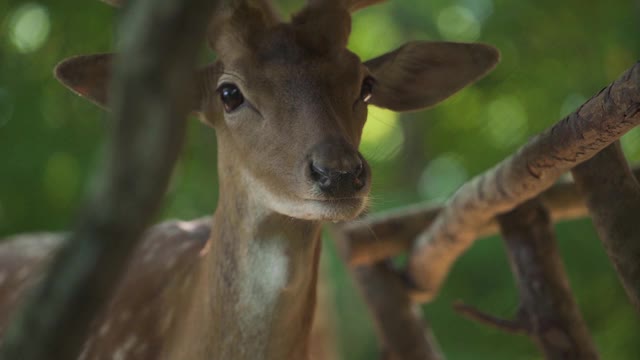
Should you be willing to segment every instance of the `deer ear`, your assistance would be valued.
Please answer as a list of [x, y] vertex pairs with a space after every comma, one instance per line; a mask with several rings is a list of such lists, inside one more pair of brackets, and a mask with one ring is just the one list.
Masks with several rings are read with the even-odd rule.
[[372, 73], [376, 81], [370, 103], [377, 106], [397, 111], [407, 111], [425, 108], [433, 105], [445, 99], [469, 84], [477, 80], [492, 70], [498, 62], [500, 56], [498, 50], [492, 46], [481, 44], [441, 42], [410, 42], [394, 51], [368, 61], [364, 63]]
[[[63, 61], [56, 66], [54, 73], [57, 79], [64, 85], [75, 93], [89, 100], [104, 109], [108, 109], [108, 105], [109, 85], [111, 77], [111, 69], [115, 54], [111, 53], [83, 55], [70, 58]], [[212, 95], [211, 84], [215, 85], [219, 72], [220, 67], [218, 63], [214, 63], [199, 70], [196, 77], [196, 99], [192, 107], [192, 112], [201, 113], [204, 109]]]
[[107, 108], [109, 83], [111, 72], [111, 65], [115, 54], [106, 53], [104, 54], [81, 55], [64, 60], [55, 67], [54, 73], [56, 78], [64, 85], [75, 93], [89, 100], [102, 108]]

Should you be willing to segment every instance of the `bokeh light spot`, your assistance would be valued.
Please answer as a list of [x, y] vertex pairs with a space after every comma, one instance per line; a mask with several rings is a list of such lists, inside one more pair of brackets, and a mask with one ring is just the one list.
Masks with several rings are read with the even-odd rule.
[[488, 137], [492, 144], [499, 148], [507, 148], [512, 146], [522, 144], [526, 135], [528, 126], [527, 121], [527, 114], [521, 102], [517, 97], [508, 95], [499, 98], [490, 103], [488, 107], [488, 119], [485, 133]]
[[348, 48], [359, 56], [364, 60], [368, 59], [395, 48], [404, 40], [396, 24], [393, 20], [393, 16], [386, 8], [377, 6], [365, 9], [352, 19], [352, 29], [349, 41]]
[[481, 29], [481, 24], [472, 11], [468, 8], [461, 6], [452, 6], [444, 9], [440, 12], [437, 18], [437, 26], [440, 33], [446, 40], [471, 41], [477, 40], [480, 35]]
[[19, 52], [24, 53], [30, 53], [39, 49], [44, 43], [49, 36], [50, 28], [50, 23], [49, 14], [46, 8], [40, 4], [32, 3], [28, 3], [21, 6], [12, 13], [9, 20], [10, 36], [10, 40]]
[[398, 121], [398, 114], [389, 110], [381, 109], [371, 106], [370, 105], [368, 119], [363, 131], [363, 137], [361, 143], [360, 150], [367, 159], [374, 161], [385, 160], [389, 160], [397, 156], [404, 142], [404, 135]]
[[456, 154], [450, 153], [445, 153], [430, 161], [424, 170], [419, 180], [418, 191], [423, 199], [434, 200], [444, 200], [452, 194], [467, 180], [468, 176], [467, 172]]
[[469, 9], [480, 22], [484, 22], [493, 12], [493, 0], [461, 0], [460, 3], [463, 6]]

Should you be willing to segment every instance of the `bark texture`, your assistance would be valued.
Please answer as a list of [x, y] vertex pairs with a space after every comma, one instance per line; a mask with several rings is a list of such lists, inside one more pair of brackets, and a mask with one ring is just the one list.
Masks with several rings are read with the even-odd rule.
[[640, 63], [637, 63], [617, 80], [584, 104], [576, 111], [549, 129], [535, 137], [512, 155], [491, 169], [467, 182], [456, 192], [428, 229], [419, 235], [410, 256], [409, 272], [416, 288], [414, 298], [425, 303], [434, 297], [453, 263], [476, 239], [480, 229], [498, 214], [506, 212], [552, 186], [561, 174], [590, 158], [640, 123]]
[[120, 31], [121, 56], [114, 70], [111, 134], [106, 153], [107, 157], [89, 198], [69, 239], [54, 260], [44, 281], [34, 289], [24, 307], [15, 317], [3, 340], [0, 358], [8, 360], [76, 359], [91, 321], [105, 302], [121, 275], [128, 257], [161, 203], [169, 178], [182, 143], [186, 117], [191, 102], [192, 76], [200, 44], [204, 43], [205, 30], [215, 1], [208, 0], [180, 1], [139, 0], [132, 3], [125, 12]]
[[550, 219], [544, 207], [535, 199], [521, 205], [514, 210], [498, 217], [513, 273], [520, 293], [520, 311], [518, 321], [536, 343], [544, 354], [546, 359], [572, 359], [581, 360], [598, 359], [598, 355], [572, 294], [556, 244], [556, 240]]
[[423, 319], [420, 307], [411, 301], [408, 293], [406, 284], [389, 263], [380, 262], [375, 264], [358, 266], [353, 269], [354, 276], [375, 321], [379, 341], [382, 345], [382, 360], [440, 360], [444, 358], [427, 323]]
[[[341, 232], [341, 240], [338, 244], [348, 263], [353, 266], [373, 263], [402, 253], [411, 247], [417, 237], [423, 230], [431, 225], [443, 208], [443, 205], [427, 204], [420, 204], [375, 215], [362, 220], [347, 223], [334, 230]], [[556, 222], [578, 218], [586, 216], [588, 212], [584, 199], [575, 184], [568, 182], [559, 182], [540, 194], [539, 198], [547, 209], [549, 209], [552, 220]], [[477, 236], [482, 237], [496, 234], [499, 230], [495, 219], [491, 219], [477, 230]], [[635, 177], [640, 177], [640, 168], [634, 170]]]
[[631, 172], [622, 152], [618, 141], [605, 149], [590, 160], [573, 169], [573, 175], [576, 182], [584, 194], [588, 208], [599, 236], [616, 270], [632, 304], [640, 313], [640, 185]]

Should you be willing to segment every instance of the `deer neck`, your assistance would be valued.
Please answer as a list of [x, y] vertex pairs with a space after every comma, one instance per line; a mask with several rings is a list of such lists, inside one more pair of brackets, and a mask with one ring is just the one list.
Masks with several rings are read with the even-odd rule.
[[204, 256], [202, 281], [207, 283], [199, 289], [207, 289], [205, 293], [196, 296], [204, 300], [199, 307], [204, 313], [196, 316], [208, 316], [212, 321], [210, 327], [202, 332], [209, 333], [211, 346], [205, 353], [218, 355], [222, 359], [307, 359], [307, 344], [313, 318], [318, 262], [320, 251], [320, 223], [290, 218], [266, 209], [242, 183], [234, 180], [236, 170], [221, 163], [220, 173], [227, 176], [220, 179], [220, 193], [218, 206], [214, 218], [208, 252]]

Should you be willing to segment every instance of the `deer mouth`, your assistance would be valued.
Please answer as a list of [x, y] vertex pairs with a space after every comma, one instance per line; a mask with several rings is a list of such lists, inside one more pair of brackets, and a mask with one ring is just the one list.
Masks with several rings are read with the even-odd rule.
[[360, 197], [339, 198], [331, 199], [303, 199], [297, 217], [303, 219], [325, 221], [341, 221], [350, 220], [358, 216], [367, 207], [367, 197], [364, 196]]

